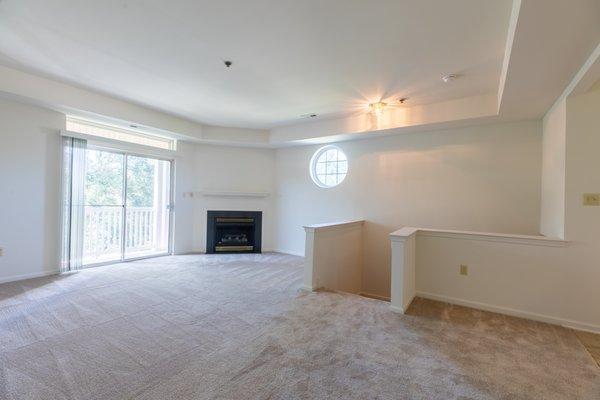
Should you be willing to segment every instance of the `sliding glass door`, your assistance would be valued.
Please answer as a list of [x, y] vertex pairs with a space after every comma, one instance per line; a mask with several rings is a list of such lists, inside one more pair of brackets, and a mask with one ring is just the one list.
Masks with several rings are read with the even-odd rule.
[[82, 265], [90, 265], [169, 253], [171, 203], [171, 162], [154, 158], [87, 148], [85, 157], [83, 238]]
[[84, 265], [121, 260], [122, 256], [123, 216], [124, 209], [123, 205], [124, 181], [123, 176], [125, 155], [121, 154], [103, 151], [87, 149], [85, 155], [83, 241], [82, 264]]
[[170, 208], [170, 162], [151, 158], [135, 156], [127, 156], [126, 163], [127, 174], [126, 179], [125, 226], [124, 259], [141, 257], [168, 252], [169, 238]]

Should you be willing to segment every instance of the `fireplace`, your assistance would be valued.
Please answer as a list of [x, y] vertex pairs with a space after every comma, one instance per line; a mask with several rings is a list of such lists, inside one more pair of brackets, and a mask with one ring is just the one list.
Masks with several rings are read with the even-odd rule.
[[261, 253], [262, 212], [250, 211], [213, 211], [211, 210], [207, 212], [207, 240], [206, 253]]

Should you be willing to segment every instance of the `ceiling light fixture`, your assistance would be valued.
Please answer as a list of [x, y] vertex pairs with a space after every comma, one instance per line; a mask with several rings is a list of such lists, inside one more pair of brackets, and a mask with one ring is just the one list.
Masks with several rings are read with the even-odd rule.
[[377, 117], [383, 116], [383, 112], [385, 108], [386, 108], [388, 104], [384, 102], [379, 101], [379, 102], [370, 103], [368, 106], [372, 113]]

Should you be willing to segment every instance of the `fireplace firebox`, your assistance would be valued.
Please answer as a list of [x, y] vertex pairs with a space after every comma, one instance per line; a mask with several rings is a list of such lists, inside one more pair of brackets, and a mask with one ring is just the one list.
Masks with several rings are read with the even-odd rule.
[[207, 212], [207, 238], [206, 253], [261, 253], [262, 212], [252, 211], [213, 211], [211, 210]]

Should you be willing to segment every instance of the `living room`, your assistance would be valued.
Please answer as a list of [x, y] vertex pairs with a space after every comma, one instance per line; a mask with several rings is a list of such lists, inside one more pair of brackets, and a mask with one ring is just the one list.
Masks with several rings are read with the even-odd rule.
[[596, 398], [600, 392], [600, 177], [595, 173], [600, 139], [600, 3], [595, 0], [560, 1], [508, 0], [490, 2], [328, 1], [134, 1], [2, 0], [0, 4], [0, 257], [0, 399], [223, 398]]

